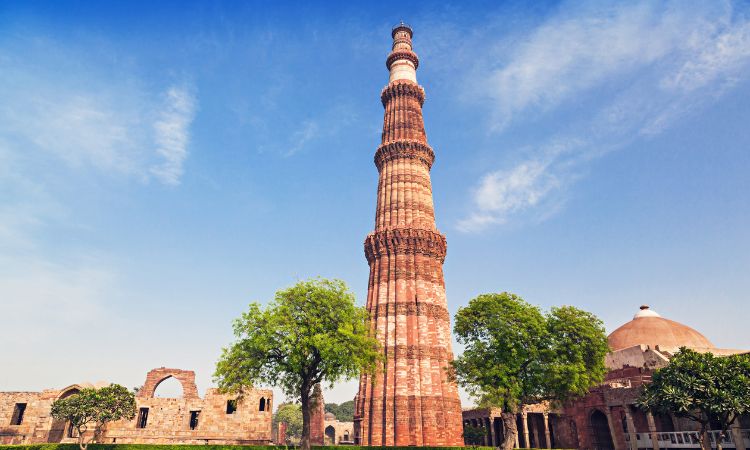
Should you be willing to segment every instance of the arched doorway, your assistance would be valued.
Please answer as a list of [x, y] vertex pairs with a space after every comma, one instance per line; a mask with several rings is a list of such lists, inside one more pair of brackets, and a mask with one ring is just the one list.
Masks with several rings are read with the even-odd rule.
[[329, 426], [325, 428], [325, 434], [326, 444], [329, 445], [335, 445], [336, 443], [335, 437], [336, 432], [334, 427], [329, 425]]
[[590, 420], [593, 438], [594, 438], [594, 448], [598, 450], [614, 450], [614, 446], [607, 418], [605, 414], [598, 410], [594, 410], [590, 416]]
[[[66, 421], [58, 420], [53, 420], [48, 437], [47, 442], [52, 443], [58, 443], [68, 436], [68, 432], [71, 431], [69, 425]], [[57, 399], [57, 400], [66, 398], [79, 393], [80, 389], [76, 386], [72, 386], [63, 390]]]

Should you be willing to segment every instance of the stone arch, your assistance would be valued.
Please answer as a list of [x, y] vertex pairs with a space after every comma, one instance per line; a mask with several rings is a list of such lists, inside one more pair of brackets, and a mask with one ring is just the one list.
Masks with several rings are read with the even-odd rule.
[[[52, 443], [58, 443], [63, 441], [63, 439], [67, 438], [70, 430], [69, 422], [62, 420], [53, 419], [47, 438], [47, 442]], [[77, 384], [73, 384], [59, 391], [58, 395], [54, 399], [58, 400], [66, 398], [76, 394], [87, 386]]]
[[265, 397], [261, 397], [259, 403], [259, 411], [261, 411], [261, 412], [266, 410], [266, 401]]
[[335, 445], [336, 443], [336, 431], [334, 427], [330, 425], [325, 428], [325, 436], [326, 440], [329, 445]]
[[[159, 381], [154, 387], [154, 397], [169, 398], [180, 398], [184, 396], [184, 388], [182, 383], [174, 377], [170, 375]], [[169, 391], [173, 389], [179, 389], [179, 394], [173, 395]], [[166, 390], [169, 395], [164, 395]], [[173, 384], [173, 386], [169, 386], [169, 384]]]
[[614, 446], [613, 439], [611, 434], [608, 420], [605, 414], [597, 408], [591, 411], [589, 418], [592, 435], [594, 442], [594, 448], [598, 450], [614, 450]]
[[151, 370], [147, 375], [143, 386], [138, 392], [137, 396], [141, 398], [153, 398], [156, 387], [163, 381], [171, 377], [180, 382], [182, 386], [183, 398], [188, 399], [195, 399], [199, 398], [197, 388], [195, 382], [195, 373], [192, 371], [162, 367]]

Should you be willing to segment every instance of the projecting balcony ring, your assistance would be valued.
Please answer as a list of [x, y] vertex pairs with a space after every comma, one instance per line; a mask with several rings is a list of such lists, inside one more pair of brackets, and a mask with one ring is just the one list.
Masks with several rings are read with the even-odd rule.
[[419, 64], [419, 60], [417, 55], [413, 52], [409, 51], [395, 51], [391, 52], [386, 61], [386, 65], [388, 70], [390, 70], [393, 63], [398, 60], [407, 60], [413, 63], [415, 69], [417, 69]]

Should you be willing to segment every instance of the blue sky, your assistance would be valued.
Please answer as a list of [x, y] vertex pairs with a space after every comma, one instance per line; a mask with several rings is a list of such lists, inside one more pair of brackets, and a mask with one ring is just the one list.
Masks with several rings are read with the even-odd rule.
[[[163, 365], [196, 370], [201, 390], [208, 386], [219, 349], [231, 340], [230, 322], [252, 301], [266, 302], [277, 289], [316, 275], [343, 278], [363, 303], [368, 271], [361, 246], [373, 226], [377, 172], [372, 161], [383, 121], [379, 93], [388, 80], [384, 62], [390, 47], [390, 27], [402, 18], [415, 28], [414, 46], [422, 61], [417, 76], [428, 93], [424, 111], [429, 141], [438, 155], [432, 174], [438, 224], [450, 243], [445, 269], [449, 308], [453, 312], [479, 293], [509, 290], [542, 307], [569, 303], [599, 314], [611, 332], [646, 302], [663, 315], [695, 327], [720, 347], [750, 348], [746, 309], [750, 284], [750, 152], [750, 8], [745, 2], [699, 2], [421, 3], [137, 2], [2, 2], [0, 9], [0, 357], [15, 367], [0, 374], [2, 390], [30, 390], [104, 379], [135, 387], [149, 369]], [[329, 402], [351, 399], [355, 381], [327, 391]]]

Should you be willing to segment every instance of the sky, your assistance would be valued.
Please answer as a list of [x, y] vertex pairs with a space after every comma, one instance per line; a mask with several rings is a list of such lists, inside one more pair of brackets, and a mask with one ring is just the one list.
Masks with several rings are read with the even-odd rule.
[[[195, 370], [200, 392], [212, 385], [211, 378], [221, 348], [232, 342], [231, 323], [253, 301], [266, 303], [277, 290], [314, 276], [344, 279], [363, 305], [369, 276], [362, 241], [373, 228], [378, 175], [372, 158], [379, 143], [383, 117], [379, 96], [388, 79], [384, 61], [390, 49], [390, 27], [402, 19], [412, 25], [420, 65], [417, 77], [427, 92], [424, 114], [428, 139], [436, 154], [432, 175], [437, 221], [449, 244], [444, 270], [450, 313], [481, 293], [510, 291], [539, 306], [573, 305], [599, 315], [609, 332], [629, 320], [642, 304], [702, 332], [719, 347], [750, 349], [747, 305], [750, 288], [750, 6], [745, 2], [711, 1], [429, 2], [138, 2], [4, 1], [0, 3], [0, 361], [0, 390], [58, 389], [76, 382], [106, 380], [132, 387], [142, 384], [147, 370], [162, 366]], [[354, 397], [356, 380], [326, 390], [326, 401], [343, 402]]]

